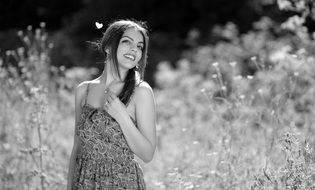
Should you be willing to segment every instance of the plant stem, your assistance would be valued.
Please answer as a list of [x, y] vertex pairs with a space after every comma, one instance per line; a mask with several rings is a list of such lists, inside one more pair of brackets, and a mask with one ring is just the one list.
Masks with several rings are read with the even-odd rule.
[[45, 190], [44, 181], [43, 170], [44, 172], [43, 167], [43, 159], [42, 144], [41, 128], [41, 126], [39, 122], [37, 128], [37, 129], [39, 140], [39, 146], [40, 162], [40, 172], [41, 188], [43, 190]]

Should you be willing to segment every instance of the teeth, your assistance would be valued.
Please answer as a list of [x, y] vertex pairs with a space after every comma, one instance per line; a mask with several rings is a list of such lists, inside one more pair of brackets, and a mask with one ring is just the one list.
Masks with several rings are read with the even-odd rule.
[[124, 55], [125, 57], [134, 61], [135, 60], [135, 56], [131, 55]]

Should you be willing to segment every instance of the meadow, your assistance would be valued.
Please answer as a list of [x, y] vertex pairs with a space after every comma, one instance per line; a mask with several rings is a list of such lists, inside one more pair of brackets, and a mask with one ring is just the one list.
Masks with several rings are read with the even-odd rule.
[[[157, 132], [158, 144], [154, 159], [148, 164], [141, 163], [148, 189], [153, 190], [182, 190], [186, 189], [217, 190], [250, 190], [267, 189], [280, 190], [285, 189], [308, 190], [315, 189], [315, 77], [314, 41], [308, 37], [302, 38], [288, 34], [274, 39], [267, 28], [271, 21], [265, 18], [256, 23], [256, 31], [239, 35], [235, 26], [231, 23], [215, 29], [211, 35], [222, 35], [226, 40], [220, 43], [196, 46], [184, 52], [175, 66], [168, 62], [160, 62], [155, 76], [157, 85], [154, 89], [157, 109]], [[94, 69], [55, 67], [50, 65], [50, 52], [54, 45], [49, 42], [44, 22], [39, 29], [29, 27], [24, 31], [17, 32], [25, 46], [5, 53], [0, 60], [0, 126], [0, 190], [23, 189], [65, 189], [68, 169], [68, 164], [73, 142], [74, 122], [74, 88], [82, 81], [91, 79], [98, 71]]]

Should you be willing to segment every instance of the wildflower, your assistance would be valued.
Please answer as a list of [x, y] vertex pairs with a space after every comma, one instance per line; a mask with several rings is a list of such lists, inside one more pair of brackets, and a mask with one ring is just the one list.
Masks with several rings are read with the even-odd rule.
[[32, 91], [30, 92], [34, 94], [37, 93], [39, 90], [39, 88], [35, 87], [32, 87], [30, 91]]
[[195, 145], [199, 143], [198, 141], [193, 141], [194, 146]]
[[45, 22], [41, 22], [40, 25], [41, 28], [45, 28], [46, 27], [46, 23]]
[[23, 30], [22, 32], [21, 30], [17, 32], [17, 35], [20, 37], [24, 36], [23, 35]]
[[24, 52], [25, 49], [22, 47], [18, 48], [17, 51], [19, 56], [23, 56]]
[[257, 56], [254, 56], [250, 58], [252, 62], [253, 61], [256, 61], [257, 60]]
[[248, 79], [250, 80], [254, 78], [253, 77], [252, 75], [248, 75], [247, 78]]
[[210, 156], [208, 157], [213, 156], [214, 156], [218, 154], [218, 152], [213, 152], [211, 153], [207, 153], [206, 156]]
[[274, 115], [275, 111], [273, 109], [271, 112], [271, 115]]
[[238, 80], [242, 79], [242, 76], [240, 75], [236, 75], [238, 76], [234, 76], [234, 80]]
[[38, 37], [40, 36], [41, 30], [38, 28], [36, 28], [35, 32], [35, 36]]
[[10, 148], [10, 144], [8, 143], [4, 143], [3, 146], [4, 150], [9, 150]]
[[198, 178], [202, 178], [202, 175], [198, 174], [191, 174], [188, 176]]
[[50, 48], [50, 49], [54, 47], [53, 43], [49, 43], [48, 47]]
[[27, 25], [27, 30], [30, 31], [32, 30], [32, 26], [30, 24], [28, 27]]
[[66, 69], [64, 65], [63, 65], [59, 67], [60, 71], [62, 71], [62, 72], [66, 70], [64, 69]]
[[229, 64], [233, 67], [235, 67], [237, 63], [238, 62], [230, 62]]
[[218, 75], [217, 74], [213, 74], [212, 77], [213, 79], [214, 77], [214, 79], [218, 77]]
[[214, 62], [212, 65], [212, 66], [217, 67], [218, 67], [218, 62]]
[[12, 52], [9, 50], [8, 50], [4, 53], [6, 53], [6, 56], [8, 56], [12, 55]]
[[26, 35], [25, 37], [24, 35], [23, 40], [27, 45], [27, 46], [31, 46], [31, 44], [30, 40]]
[[245, 99], [245, 95], [241, 94], [240, 96], [239, 94], [240, 99]]

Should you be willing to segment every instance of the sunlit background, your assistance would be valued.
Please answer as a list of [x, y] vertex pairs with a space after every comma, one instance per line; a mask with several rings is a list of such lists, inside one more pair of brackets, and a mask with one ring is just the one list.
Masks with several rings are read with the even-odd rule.
[[265, 189], [280, 190], [285, 189], [308, 190], [315, 189], [315, 59], [315, 2], [311, 0], [230, 0], [138, 0], [65, 0], [43, 1], [25, 0], [0, 1], [0, 186], [1, 190], [66, 189], [69, 158], [73, 143], [74, 121], [74, 89], [80, 82], [98, 77], [103, 69], [103, 56], [90, 44], [100, 39], [108, 24], [116, 19], [129, 18], [147, 22], [150, 32], [149, 60], [144, 79], [153, 87], [157, 106], [157, 130], [158, 144], [154, 159], [149, 164], [141, 163], [148, 190], [254, 190]]

